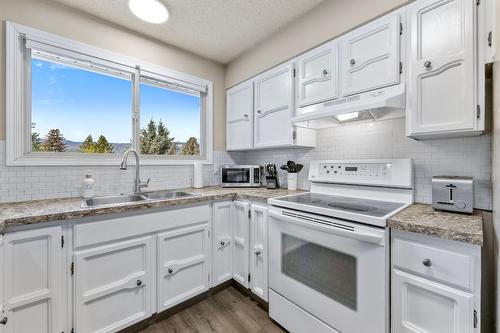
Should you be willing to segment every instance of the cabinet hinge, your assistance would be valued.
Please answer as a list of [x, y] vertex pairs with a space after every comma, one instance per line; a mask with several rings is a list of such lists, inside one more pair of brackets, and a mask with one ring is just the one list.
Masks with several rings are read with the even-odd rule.
[[476, 115], [477, 119], [480, 119], [481, 115], [480, 105], [477, 105], [476, 110]]
[[250, 284], [251, 279], [251, 275], [249, 272], [248, 277], [248, 281]]
[[399, 73], [402, 74], [403, 70], [403, 64], [401, 61], [399, 64]]
[[293, 69], [293, 77], [296, 77], [296, 69]]
[[251, 210], [248, 210], [248, 217], [250, 220], [251, 216]]
[[487, 40], [489, 48], [490, 47], [492, 46], [492, 32], [491, 30], [488, 34]]
[[72, 333], [74, 333], [74, 329], [72, 327], [71, 332]]
[[210, 282], [210, 274], [208, 274], [208, 282]]
[[210, 230], [207, 231], [208, 238], [210, 238]]
[[63, 234], [61, 237], [61, 248], [64, 248], [64, 244], [65, 242]]
[[473, 317], [473, 327], [476, 328], [477, 328], [478, 319], [477, 315], [477, 311], [475, 309], [473, 312], [474, 319]]
[[476, 0], [476, 5], [480, 6], [478, 5], [480, 5], [480, 0]]
[[74, 274], [74, 262], [72, 262], [71, 265], [70, 269], [71, 275], [72, 277]]
[[403, 33], [403, 25], [404, 24], [400, 23], [400, 35], [404, 34]]
[[296, 140], [297, 134], [295, 127], [292, 132], [292, 139], [295, 140]]

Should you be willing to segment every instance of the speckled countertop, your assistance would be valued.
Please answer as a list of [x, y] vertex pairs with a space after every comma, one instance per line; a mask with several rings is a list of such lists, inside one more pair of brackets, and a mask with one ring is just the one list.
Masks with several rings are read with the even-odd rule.
[[483, 246], [483, 222], [482, 211], [475, 210], [472, 215], [432, 210], [431, 205], [419, 204], [413, 204], [404, 210], [389, 218], [388, 222], [388, 226], [393, 229], [418, 233], [476, 245]]
[[11, 227], [54, 221], [80, 218], [90, 216], [94, 216], [150, 208], [170, 207], [173, 206], [191, 204], [204, 201], [217, 200], [243, 199], [250, 200], [266, 201], [270, 198], [292, 194], [300, 193], [302, 191], [289, 191], [286, 189], [268, 190], [265, 188], [246, 188], [242, 189], [234, 188], [208, 187], [200, 189], [188, 188], [179, 190], [199, 194], [199, 196], [167, 200], [149, 201], [143, 201], [103, 207], [85, 208], [81, 208], [81, 198], [73, 198], [55, 199], [9, 203], [0, 204], [0, 233]]

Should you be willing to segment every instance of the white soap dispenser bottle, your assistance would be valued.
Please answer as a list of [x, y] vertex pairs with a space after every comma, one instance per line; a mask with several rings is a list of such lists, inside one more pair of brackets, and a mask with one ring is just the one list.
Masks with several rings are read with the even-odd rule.
[[94, 195], [94, 188], [93, 188], [95, 180], [92, 178], [91, 171], [89, 170], [87, 170], [85, 177], [83, 181], [83, 187], [82, 185], [83, 191], [83, 198], [92, 198]]

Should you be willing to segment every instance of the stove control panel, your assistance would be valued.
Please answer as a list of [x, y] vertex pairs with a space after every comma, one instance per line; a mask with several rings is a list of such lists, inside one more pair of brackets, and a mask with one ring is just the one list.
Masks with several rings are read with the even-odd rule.
[[413, 181], [412, 162], [408, 159], [397, 159], [393, 160], [370, 160], [348, 161], [333, 160], [329, 161], [312, 161], [310, 166], [309, 175], [309, 180], [313, 182], [335, 183], [363, 185], [372, 185], [394, 187], [412, 187]]

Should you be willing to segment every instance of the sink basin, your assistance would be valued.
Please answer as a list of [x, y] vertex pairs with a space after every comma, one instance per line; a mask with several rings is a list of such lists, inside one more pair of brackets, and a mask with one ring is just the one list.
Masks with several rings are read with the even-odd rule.
[[172, 190], [167, 190], [163, 191], [158, 191], [143, 193], [142, 196], [147, 199], [150, 200], [160, 200], [177, 199], [191, 197], [196, 196], [196, 194], [186, 192], [182, 191]]
[[121, 195], [101, 197], [94, 198], [88, 199], [82, 199], [82, 207], [85, 208], [89, 207], [108, 206], [118, 204], [128, 203], [135, 202], [144, 201], [147, 199], [142, 196], [137, 194], [131, 194], [129, 195]]

